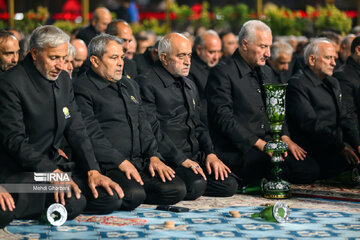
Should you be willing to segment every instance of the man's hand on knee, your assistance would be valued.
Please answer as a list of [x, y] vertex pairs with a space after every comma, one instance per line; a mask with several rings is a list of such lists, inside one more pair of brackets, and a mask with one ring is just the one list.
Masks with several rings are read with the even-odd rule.
[[96, 187], [100, 187], [99, 186], [103, 187], [107, 191], [109, 195], [113, 196], [113, 192], [112, 189], [114, 189], [120, 198], [124, 198], [124, 193], [121, 187], [116, 183], [109, 178], [99, 173], [98, 171], [94, 170], [90, 170], [88, 173], [88, 183], [89, 187], [91, 190], [95, 199], [98, 198], [98, 191], [97, 193]]

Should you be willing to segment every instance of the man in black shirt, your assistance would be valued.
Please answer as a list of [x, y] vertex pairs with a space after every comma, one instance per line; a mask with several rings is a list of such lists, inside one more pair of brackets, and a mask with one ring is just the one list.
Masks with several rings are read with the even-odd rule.
[[211, 30], [207, 30], [200, 35], [195, 39], [194, 48], [194, 54], [192, 55], [190, 71], [188, 77], [195, 82], [196, 85], [199, 92], [202, 107], [200, 117], [203, 123], [207, 125], [207, 105], [205, 93], [205, 89], [207, 82], [210, 69], [218, 63], [221, 56], [221, 41], [218, 35], [215, 31]]
[[19, 43], [15, 36], [9, 31], [4, 30], [0, 30], [0, 73], [4, 72], [13, 67], [17, 65], [19, 57], [19, 49], [20, 51]]
[[[273, 77], [272, 70], [265, 63], [270, 54], [270, 47], [272, 43], [271, 29], [261, 21], [252, 20], [245, 23], [239, 33], [239, 47], [231, 57], [225, 60], [213, 68], [210, 73], [206, 90], [208, 105], [209, 127], [216, 150], [231, 170], [239, 176], [242, 180], [241, 184], [246, 185], [259, 184], [263, 177], [269, 178], [271, 173], [270, 155], [264, 152], [264, 147], [268, 141], [272, 139], [270, 125], [266, 112], [264, 83], [278, 83]], [[285, 159], [284, 178], [293, 182], [311, 182], [318, 178], [318, 169], [312, 166], [312, 161], [304, 161], [307, 152], [291, 140], [286, 130], [286, 123], [284, 123], [283, 132], [281, 138], [287, 144], [291, 154]]]
[[326, 178], [331, 177], [359, 164], [359, 159], [356, 153], [360, 154], [360, 144], [359, 133], [357, 128], [358, 124], [343, 108], [343, 99], [339, 83], [336, 78], [331, 77], [335, 66], [336, 52], [332, 43], [326, 39], [316, 39], [306, 47], [304, 56], [306, 64], [304, 72], [295, 75], [288, 81], [288, 85], [286, 97], [286, 113], [290, 134], [300, 144], [313, 156], [320, 168], [320, 178]]
[[360, 69], [360, 38], [358, 35], [353, 41], [351, 45], [351, 56], [348, 57], [345, 64], [341, 66], [338, 70], [334, 72], [334, 77], [338, 79], [341, 87], [343, 100], [343, 105], [345, 109], [352, 117], [358, 123], [359, 131], [360, 129]]
[[[109, 213], [120, 208], [123, 195], [122, 189], [109, 178], [101, 174], [89, 139], [79, 111], [75, 102], [72, 87], [72, 83], [67, 72], [63, 71], [65, 59], [68, 52], [69, 36], [61, 30], [53, 26], [42, 26], [34, 30], [30, 39], [30, 54], [15, 68], [2, 74], [0, 78], [0, 173], [0, 182], [10, 184], [34, 183], [34, 174], [27, 172], [35, 172], [56, 173], [64, 171], [72, 173], [71, 191], [51, 194], [47, 193], [35, 193], [11, 192], [15, 200], [16, 208], [13, 212], [13, 218], [38, 218], [41, 214], [51, 203], [60, 202], [67, 208], [69, 220], [74, 218], [86, 208], [87, 212], [100, 213]], [[59, 155], [58, 150], [64, 137], [65, 137], [73, 151], [73, 159], [67, 159]], [[112, 187], [118, 194], [113, 194]]]
[[[123, 41], [123, 49], [125, 53], [126, 53], [133, 38], [132, 30], [130, 26], [126, 21], [122, 20], [114, 20], [109, 24], [107, 30], [106, 28], [106, 33], [117, 37]], [[125, 76], [129, 76], [131, 79], [135, 79], [137, 75], [137, 67], [134, 61], [126, 58], [124, 58], [124, 74]]]
[[76, 36], [76, 38], [82, 39], [86, 44], [87, 45], [88, 45], [92, 38], [100, 34], [105, 33], [105, 31], [109, 23], [111, 22], [112, 18], [110, 11], [107, 8], [103, 7], [99, 7], [94, 10], [90, 25], [79, 31], [79, 32]]
[[[169, 33], [160, 41], [158, 49], [161, 62], [158, 62], [147, 74], [141, 75], [136, 79], [141, 89], [143, 101], [146, 112], [159, 146], [159, 151], [168, 164], [175, 167], [176, 174], [184, 180], [187, 188], [187, 194], [186, 199], [195, 199], [203, 194], [215, 196], [231, 196], [237, 191], [237, 185], [236, 181], [228, 167], [217, 157], [214, 151], [212, 142], [207, 128], [200, 120], [199, 116], [201, 105], [197, 89], [195, 83], [186, 77], [189, 73], [192, 49], [190, 41], [183, 35], [176, 33]], [[207, 186], [205, 181], [207, 178]]]
[[279, 83], [287, 83], [288, 80], [291, 76], [291, 72], [293, 71], [289, 70], [289, 69], [292, 59], [293, 47], [292, 49], [291, 45], [285, 42], [278, 41], [273, 43], [270, 49], [271, 53], [271, 55], [268, 60], [267, 62], [270, 67], [273, 71], [274, 75], [276, 79]]
[[175, 172], [161, 161], [156, 141], [142, 106], [139, 88], [135, 82], [126, 76], [122, 75], [125, 54], [121, 45], [121, 40], [111, 35], [106, 34], [95, 37], [89, 44], [89, 52], [91, 64], [91, 69], [74, 81], [75, 96], [87, 127], [87, 131], [92, 141], [96, 157], [103, 172], [112, 179], [120, 184], [125, 194], [122, 209], [131, 210], [144, 202], [151, 204], [174, 204], [183, 199], [186, 193], [185, 186], [182, 180], [175, 176]]
[[158, 45], [159, 41], [157, 41], [154, 46], [151, 46], [147, 47], [147, 48], [143, 54], [135, 54], [134, 59], [133, 59], [136, 64], [137, 68], [137, 71], [139, 75], [148, 71], [154, 66], [155, 62], [159, 60], [158, 49]]

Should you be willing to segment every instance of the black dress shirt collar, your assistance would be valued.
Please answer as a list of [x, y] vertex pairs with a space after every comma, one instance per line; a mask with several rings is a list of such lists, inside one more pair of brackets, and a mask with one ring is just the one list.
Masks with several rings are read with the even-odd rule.
[[[119, 83], [121, 86], [126, 88], [127, 86], [121, 82], [121, 79], [117, 82], [111, 82], [105, 79], [96, 73], [91, 69], [89, 69], [87, 73], [89, 78], [95, 85], [99, 90], [106, 88], [111, 85], [115, 83], [116, 84], [118, 84]], [[123, 75], [122, 78], [124, 77]]]
[[360, 64], [358, 64], [350, 55], [345, 63], [353, 67], [358, 74], [360, 75]]
[[313, 84], [315, 87], [320, 85], [323, 84], [323, 80], [322, 80], [307, 66], [305, 66], [304, 73], [310, 80]]
[[[54, 84], [54, 87], [59, 88], [60, 88], [60, 85], [59, 85], [57, 80], [50, 80], [44, 77], [39, 71], [34, 64], [31, 54], [28, 54], [25, 58], [23, 62], [23, 66], [24, 66], [26, 72], [27, 72], [30, 79], [34, 84], [35, 86], [37, 86], [37, 81], [46, 81]], [[58, 77], [59, 78], [61, 74], [61, 72]], [[40, 90], [36, 87], [37, 89], [38, 91]]]
[[245, 61], [242, 57], [237, 49], [234, 53], [232, 57], [233, 57], [234, 61], [238, 68], [240, 72], [241, 76], [244, 76], [253, 71], [253, 70]]
[[[159, 62], [154, 68], [154, 70], [161, 80], [166, 88], [174, 84], [176, 81], [175, 77], [170, 74], [161, 64], [161, 62]], [[182, 80], [184, 80], [184, 86], [185, 86], [190, 89], [192, 88], [190, 84], [187, 83], [187, 81], [185, 81], [185, 77], [182, 77]]]
[[196, 64], [201, 70], [205, 71], [209, 71], [210, 67], [195, 53], [192, 58], [193, 58], [192, 64]]

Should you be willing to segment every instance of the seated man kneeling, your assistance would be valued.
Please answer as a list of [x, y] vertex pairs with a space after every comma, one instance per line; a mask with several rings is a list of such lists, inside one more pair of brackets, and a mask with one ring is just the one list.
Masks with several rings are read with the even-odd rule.
[[124, 59], [125, 53], [123, 49], [121, 40], [112, 35], [104, 34], [93, 38], [88, 47], [91, 65], [89, 70], [74, 81], [75, 97], [81, 111], [98, 160], [104, 174], [120, 184], [124, 191], [125, 196], [123, 200], [122, 209], [131, 210], [135, 208], [143, 202], [151, 204], [173, 204], [182, 200], [186, 193], [185, 183], [179, 178], [175, 177], [175, 172], [160, 160], [161, 156], [158, 152], [158, 147], [142, 106], [139, 88], [136, 82], [123, 75]]

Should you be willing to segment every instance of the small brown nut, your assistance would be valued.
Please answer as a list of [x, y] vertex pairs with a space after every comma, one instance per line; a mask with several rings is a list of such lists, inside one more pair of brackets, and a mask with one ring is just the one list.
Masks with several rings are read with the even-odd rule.
[[175, 228], [175, 226], [174, 221], [165, 221], [164, 224], [165, 229], [166, 228], [170, 228], [171, 229]]
[[233, 211], [228, 212], [232, 215], [236, 214], [240, 214], [238, 213], [240, 212], [235, 210]]

